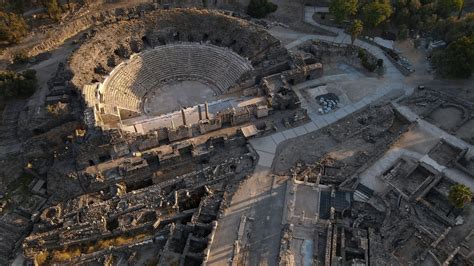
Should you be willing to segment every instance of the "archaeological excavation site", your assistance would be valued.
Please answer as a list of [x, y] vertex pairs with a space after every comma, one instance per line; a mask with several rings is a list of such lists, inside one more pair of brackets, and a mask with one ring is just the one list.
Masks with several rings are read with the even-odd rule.
[[[441, 81], [423, 72], [421, 63], [412, 71], [392, 55], [415, 53], [398, 47], [398, 42], [391, 41], [391, 48], [368, 36], [355, 38], [343, 29], [320, 22], [329, 8], [315, 6], [315, 1], [259, 1], [275, 7], [263, 18], [251, 12], [252, 0], [198, 0], [101, 1], [56, 1], [63, 11], [58, 23], [51, 24], [40, 7], [24, 13], [31, 28], [30, 37], [3, 49], [0, 58], [2, 66], [18, 73], [35, 73], [36, 90], [29, 97], [5, 98], [0, 126], [0, 265], [328, 265], [474, 265], [474, 257], [474, 101], [474, 83]], [[19, 52], [27, 59], [18, 63]]]

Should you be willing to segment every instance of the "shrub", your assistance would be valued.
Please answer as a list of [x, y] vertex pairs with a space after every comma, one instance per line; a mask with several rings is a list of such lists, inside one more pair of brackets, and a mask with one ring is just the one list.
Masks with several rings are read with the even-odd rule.
[[377, 62], [377, 66], [379, 67], [383, 67], [384, 62], [383, 59], [378, 59]]
[[251, 0], [249, 4], [247, 9], [247, 13], [251, 16], [257, 18], [262, 18], [268, 15], [268, 14], [276, 11], [278, 7], [277, 5], [272, 3], [267, 0]]
[[8, 99], [9, 98], [27, 97], [34, 93], [36, 89], [37, 85], [36, 70], [27, 70], [21, 73], [17, 73], [9, 71], [0, 72], [0, 95]]
[[375, 1], [365, 5], [362, 11], [363, 11], [363, 16], [365, 24], [373, 28], [377, 27], [377, 26], [386, 21], [389, 19], [393, 12], [391, 4], [389, 1]]
[[366, 56], [365, 50], [361, 49], [359, 49], [358, 52], [358, 58], [361, 60], [366, 60], [367, 58], [367, 54]]
[[463, 37], [449, 44], [445, 49], [436, 51], [432, 57], [432, 62], [435, 66], [439, 75], [450, 78], [469, 78], [474, 70], [474, 34], [468, 37]]
[[377, 65], [370, 62], [366, 59], [364, 61], [363, 59], [361, 63], [362, 65], [362, 66], [368, 70], [368, 71], [373, 72], [376, 70], [377, 66]]
[[[362, 66], [371, 72], [375, 71], [378, 65], [369, 61], [366, 53], [364, 49], [359, 49], [358, 53], [358, 57], [361, 61]], [[383, 59], [381, 63], [383, 66]], [[376, 62], [379, 63], [379, 61]]]
[[400, 26], [398, 33], [398, 39], [400, 40], [404, 40], [408, 38], [408, 32], [409, 34], [407, 26], [403, 24], [403, 25]]
[[358, 0], [331, 0], [331, 2], [329, 8], [330, 13], [334, 16], [337, 22], [340, 23], [348, 17], [356, 14], [358, 9]]
[[454, 208], [462, 209], [463, 208], [472, 201], [473, 195], [473, 194], [469, 187], [463, 184], [457, 184], [451, 186], [448, 196], [449, 201], [453, 206], [446, 215], [448, 216]]
[[9, 43], [10, 44], [16, 44], [20, 42], [23, 37], [25, 37], [28, 32], [28, 28], [26, 23], [22, 17], [16, 14], [3, 12], [0, 11], [0, 41]]
[[16, 64], [25, 64], [29, 62], [29, 59], [26, 53], [22, 51], [15, 54], [13, 58], [13, 63]]
[[61, 17], [62, 9], [60, 5], [58, 4], [57, 0], [43, 0], [41, 1], [42, 5], [46, 8], [46, 11], [49, 17], [55, 21], [59, 21]]

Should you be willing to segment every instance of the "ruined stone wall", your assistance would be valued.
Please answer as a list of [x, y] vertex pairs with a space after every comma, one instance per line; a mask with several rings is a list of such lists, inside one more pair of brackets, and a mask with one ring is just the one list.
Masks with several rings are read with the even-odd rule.
[[231, 120], [231, 125], [237, 125], [250, 121], [251, 116], [251, 112], [247, 109], [243, 110], [241, 110], [237, 112], [233, 113]]
[[211, 119], [213, 120], [204, 121], [200, 121], [199, 125], [199, 129], [201, 134], [205, 134], [205, 133], [219, 129], [222, 127], [222, 121], [219, 119]]
[[168, 134], [168, 138], [170, 142], [174, 141], [192, 137], [192, 128], [188, 126], [181, 126], [175, 129], [167, 128]]
[[282, 75], [290, 84], [295, 84], [303, 82], [307, 80], [314, 79], [321, 77], [323, 74], [323, 68], [322, 64], [318, 63], [314, 64], [313, 64], [283, 72]]

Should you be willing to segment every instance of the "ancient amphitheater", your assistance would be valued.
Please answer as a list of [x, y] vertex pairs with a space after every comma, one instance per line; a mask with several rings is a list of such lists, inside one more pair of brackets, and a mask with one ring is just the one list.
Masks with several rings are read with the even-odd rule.
[[129, 257], [129, 265], [206, 265], [221, 211], [227, 199], [230, 188], [248, 177], [257, 161], [258, 153], [249, 146], [247, 139], [258, 134], [274, 132], [276, 128], [293, 127], [308, 120], [307, 114], [300, 106], [299, 98], [290, 87], [294, 84], [323, 76], [322, 64], [294, 59], [281, 42], [251, 20], [242, 18], [234, 12], [201, 9], [163, 8], [151, 4], [148, 10], [116, 11], [120, 16], [89, 31], [78, 43], [63, 70], [68, 88], [74, 89], [74, 95], [80, 104], [78, 119], [84, 122], [74, 134], [79, 136], [78, 146], [53, 155], [58, 163], [72, 154], [75, 158], [62, 161], [71, 163], [70, 167], [60, 167], [48, 173], [48, 190], [57, 191], [56, 197], [67, 203], [46, 209], [39, 219], [41, 223], [24, 243], [25, 256], [41, 265], [67, 262], [76, 265], [105, 265], [107, 258], [119, 262], [118, 254], [138, 251], [136, 259]]
[[[257, 86], [261, 78], [288, 69], [289, 54], [279, 41], [257, 26], [247, 21], [217, 11], [190, 9], [158, 10], [145, 14], [140, 18], [112, 24], [97, 32], [79, 48], [71, 58], [70, 63], [73, 84], [82, 91], [91, 123], [106, 129], [117, 128], [142, 134], [157, 129], [165, 139], [175, 127], [197, 125], [204, 119], [216, 119], [218, 113], [239, 112], [246, 108], [247, 115], [267, 103], [260, 100], [261, 93], [248, 93], [251, 88]], [[116, 36], [123, 36], [119, 41]]]
[[[100, 96], [100, 104], [139, 113], [143, 111], [147, 114], [154, 113], [165, 113], [174, 109], [167, 101], [172, 100], [171, 104], [175, 103], [173, 95], [180, 95], [180, 101], [190, 105], [198, 104], [200, 96], [213, 92], [210, 96], [226, 93], [239, 79], [244, 73], [252, 69], [251, 63], [230, 50], [212, 45], [195, 43], [182, 43], [180, 44], [171, 44], [157, 47], [135, 55], [129, 60], [116, 67], [100, 88], [98, 92]], [[162, 99], [165, 87], [170, 83], [174, 83], [173, 90], [169, 92], [170, 98], [154, 104], [154, 108], [143, 108], [146, 101], [153, 101], [152, 97]], [[92, 90], [85, 92], [88, 101], [93, 103], [96, 91]], [[195, 101], [184, 100], [195, 95]], [[189, 81], [185, 87], [179, 85], [184, 81]], [[184, 89], [186, 93], [179, 92]]]

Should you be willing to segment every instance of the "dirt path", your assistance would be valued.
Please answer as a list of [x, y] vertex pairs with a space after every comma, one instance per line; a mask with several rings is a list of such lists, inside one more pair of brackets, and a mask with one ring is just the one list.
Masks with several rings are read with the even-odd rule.
[[51, 51], [51, 57], [48, 59], [32, 66], [28, 68], [35, 70], [37, 75], [38, 83], [38, 89], [35, 93], [29, 100], [27, 105], [31, 108], [33, 108], [44, 105], [44, 101], [46, 96], [48, 92], [48, 88], [47, 83], [50, 78], [53, 77], [57, 70], [60, 63], [65, 63], [77, 46], [73, 42], [80, 37], [82, 33], [81, 33], [68, 40], [61, 46], [53, 51]]

